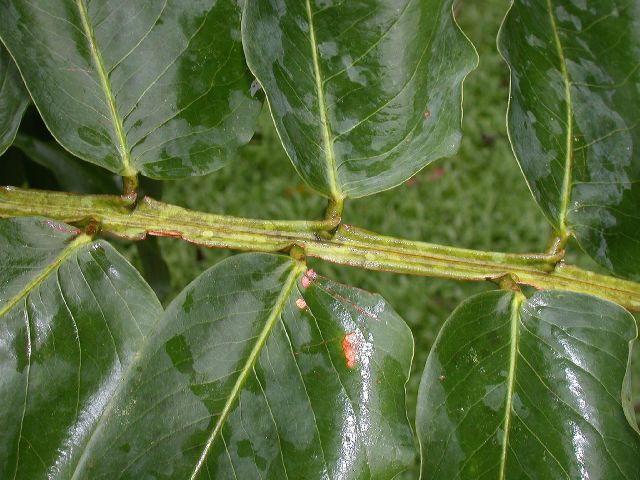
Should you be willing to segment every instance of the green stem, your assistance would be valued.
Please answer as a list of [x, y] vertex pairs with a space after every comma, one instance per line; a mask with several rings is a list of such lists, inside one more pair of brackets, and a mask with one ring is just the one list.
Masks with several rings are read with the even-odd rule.
[[134, 174], [134, 175], [130, 176], [126, 176], [122, 177], [123, 181], [123, 196], [135, 200], [137, 197], [139, 187], [139, 183], [138, 176]]
[[342, 215], [344, 204], [343, 200], [329, 199], [327, 207], [325, 213], [325, 220], [332, 223], [335, 228], [339, 226], [341, 222]]
[[197, 212], [154, 200], [148, 197], [143, 198], [133, 211], [125, 198], [115, 196], [81, 195], [3, 187], [0, 191], [0, 217], [37, 215], [71, 223], [85, 224], [92, 220], [100, 223], [103, 232], [130, 239], [139, 240], [149, 235], [173, 237], [210, 247], [227, 248], [246, 251], [279, 252], [298, 247], [308, 256], [371, 270], [463, 280], [498, 280], [508, 275], [519, 285], [529, 285], [539, 289], [558, 289], [586, 293], [613, 301], [633, 310], [640, 310], [640, 284], [588, 271], [561, 263], [553, 268], [560, 259], [557, 255], [543, 254], [516, 254], [470, 250], [384, 236], [346, 225], [340, 225], [331, 238], [324, 238], [323, 234], [336, 226], [330, 221], [276, 221], [241, 218]]

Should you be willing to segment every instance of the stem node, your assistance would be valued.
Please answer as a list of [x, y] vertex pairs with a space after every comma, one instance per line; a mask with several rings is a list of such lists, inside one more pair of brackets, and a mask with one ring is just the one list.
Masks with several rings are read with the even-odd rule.
[[129, 176], [123, 176], [123, 193], [122, 197], [132, 210], [136, 208], [137, 202], [138, 193], [139, 185], [139, 181], [138, 176], [134, 174], [135, 175]]
[[306, 254], [303, 247], [302, 247], [298, 245], [293, 245], [290, 249], [289, 251], [289, 255], [294, 259], [299, 262], [305, 262], [306, 260]]
[[517, 275], [509, 273], [493, 280], [501, 289], [505, 290], [509, 290], [517, 292], [521, 292], [519, 284], [521, 283]]

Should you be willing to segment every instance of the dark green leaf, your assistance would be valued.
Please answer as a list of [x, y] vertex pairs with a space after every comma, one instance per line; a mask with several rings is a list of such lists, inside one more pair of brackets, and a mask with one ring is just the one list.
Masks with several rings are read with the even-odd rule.
[[12, 143], [17, 131], [22, 117], [29, 103], [29, 97], [19, 73], [7, 50], [0, 44], [0, 155], [3, 154]]
[[496, 291], [481, 294], [463, 303], [446, 322], [427, 361], [418, 399], [417, 428], [421, 444], [423, 477], [441, 480], [454, 479], [624, 479], [640, 479], [640, 437], [631, 425], [629, 378], [627, 374], [631, 343], [637, 336], [634, 318], [620, 306], [587, 295], [554, 291], [540, 292], [528, 299], [511, 292]]
[[222, 166], [233, 156], [238, 146], [247, 142], [252, 134], [261, 102], [250, 97], [251, 78], [244, 63], [240, 35], [240, 8], [236, 0], [208, 2], [194, 0], [104, 1], [98, 2], [55, 0], [44, 2], [25, 2], [21, 0], [8, 0], [0, 3], [0, 36], [14, 57], [38, 108], [51, 132], [72, 154], [122, 175], [131, 175], [137, 172], [156, 178], [174, 178], [207, 173]]
[[460, 138], [461, 102], [461, 83], [476, 62], [474, 50], [455, 24], [452, 13], [452, 0], [281, 0], [247, 0], [242, 29], [243, 41], [249, 65], [264, 88], [278, 132], [295, 167], [308, 184], [324, 195], [338, 199], [364, 196], [396, 186], [436, 159], [450, 155], [457, 150]]
[[[225, 260], [203, 274], [170, 304], [154, 338], [147, 344], [88, 446], [78, 468], [78, 478], [209, 478], [213, 479], [290, 478], [391, 478], [413, 461], [412, 435], [406, 417], [404, 387], [408, 377], [412, 354], [412, 337], [407, 326], [380, 297], [318, 278], [305, 288], [301, 280], [305, 268], [288, 257], [264, 254], [244, 254]], [[354, 342], [355, 365], [348, 369], [341, 345], [346, 333]], [[308, 306], [302, 310], [298, 305], [304, 300]]]
[[499, 40], [501, 51], [511, 69], [511, 99], [508, 117], [510, 136], [514, 151], [536, 200], [561, 237], [573, 234], [588, 254], [612, 272], [640, 281], [640, 217], [637, 212], [640, 201], [640, 96], [640, 12], [637, 2], [624, 0], [581, 2], [574, 0], [516, 0], [503, 24]]
[[73, 156], [53, 142], [46, 142], [19, 133], [15, 140], [14, 145], [18, 148], [33, 161], [51, 171], [62, 189], [69, 192], [103, 194], [116, 194], [122, 192], [122, 184], [121, 179], [105, 169], [85, 162]]
[[37, 218], [0, 220], [0, 286], [0, 433], [0, 479], [71, 479], [86, 446], [124, 373], [131, 365], [153, 323], [161, 314], [161, 306], [141, 277], [113, 248], [103, 241], [94, 241], [68, 225]]

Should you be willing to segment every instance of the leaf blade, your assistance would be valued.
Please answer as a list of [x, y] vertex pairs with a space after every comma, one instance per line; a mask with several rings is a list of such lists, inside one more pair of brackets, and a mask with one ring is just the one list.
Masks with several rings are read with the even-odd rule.
[[[309, 478], [340, 474], [356, 478], [390, 478], [412, 460], [411, 431], [407, 423], [403, 392], [411, 356], [409, 330], [379, 298], [323, 280], [305, 289], [301, 284], [302, 266], [286, 257], [263, 254], [242, 254], [222, 262], [198, 278], [168, 308], [160, 330], [141, 357], [136, 372], [118, 398], [112, 416], [104, 422], [81, 465], [79, 478], [123, 477], [130, 478], [169, 471], [177, 477], [250, 478], [260, 475], [283, 477], [287, 474]], [[337, 312], [343, 312], [343, 321], [350, 321], [374, 338], [370, 352], [362, 352], [355, 370], [347, 368], [340, 344], [344, 328], [337, 320]], [[366, 309], [377, 307], [378, 323], [357, 318], [353, 306], [343, 300], [369, 298], [363, 305]], [[395, 345], [397, 352], [375, 351], [374, 344], [383, 346]], [[384, 370], [389, 386], [379, 387], [375, 381]], [[306, 299], [307, 309], [302, 311], [296, 301]], [[336, 287], [336, 292], [327, 299], [326, 289]], [[369, 371], [368, 383], [361, 375]]]
[[0, 156], [4, 153], [13, 142], [23, 115], [29, 103], [30, 99], [17, 69], [7, 50], [0, 43]]
[[129, 176], [138, 172], [154, 178], [179, 178], [191, 175], [201, 175], [220, 168], [230, 160], [239, 146], [247, 142], [253, 133], [260, 102], [249, 95], [250, 78], [244, 61], [239, 36], [240, 6], [232, 0], [226, 0], [207, 5], [196, 1], [182, 2], [159, 0], [141, 3], [105, 1], [88, 3], [83, 0], [72, 3], [57, 1], [42, 6], [20, 2], [8, 2], [1, 8], [0, 35], [17, 60], [19, 68], [46, 124], [58, 141], [75, 155], [120, 175]]
[[500, 50], [511, 70], [511, 96], [508, 117], [509, 136], [514, 152], [535, 199], [563, 242], [571, 234], [592, 258], [615, 274], [637, 280], [640, 270], [638, 261], [640, 225], [635, 208], [640, 200], [640, 160], [634, 147], [639, 141], [639, 125], [635, 114], [640, 77], [635, 30], [639, 17], [633, 5], [616, 1], [599, 4], [589, 9], [582, 9], [575, 2], [563, 1], [528, 2], [519, 0], [514, 2], [502, 25], [499, 37]]
[[121, 117], [115, 100], [100, 51], [97, 47], [95, 38], [84, 0], [76, 0], [75, 2], [78, 9], [81, 22], [82, 29], [88, 42], [92, 60], [97, 72], [109, 109], [110, 118], [115, 136], [116, 146], [119, 152], [122, 163], [122, 176], [133, 176], [136, 172], [133, 167]]
[[213, 430], [206, 443], [202, 453], [191, 475], [192, 480], [198, 476], [209, 453], [212, 445], [222, 428], [228, 417], [235, 402], [263, 347], [273, 327], [284, 309], [287, 300], [295, 284], [298, 277], [302, 270], [293, 268], [284, 282], [284, 285], [274, 304], [273, 308], [266, 321], [264, 328], [260, 331], [259, 336], [250, 353], [243, 368], [241, 373], [236, 380]]
[[458, 477], [483, 478], [573, 478], [606, 476], [610, 478], [637, 478], [640, 439], [625, 414], [629, 393], [625, 382], [631, 345], [637, 335], [634, 318], [619, 306], [590, 296], [565, 292], [538, 292], [528, 300], [510, 292], [489, 292], [472, 297], [455, 311], [445, 325], [427, 362], [419, 393], [418, 428], [423, 461], [423, 474], [445, 479]]
[[89, 239], [72, 227], [38, 218], [0, 220], [0, 246], [5, 263], [0, 275], [3, 283], [0, 316], [0, 366], [3, 380], [0, 384], [0, 395], [5, 406], [0, 416], [3, 434], [0, 439], [0, 471], [5, 478], [69, 478], [85, 441], [97, 423], [105, 403], [116, 386], [121, 372], [131, 364], [138, 346], [162, 309], [153, 293], [133, 268], [106, 243]]
[[[242, 25], [244, 46], [249, 65], [264, 89], [279, 135], [292, 162], [303, 179], [317, 191], [338, 201], [346, 197], [361, 197], [394, 187], [435, 159], [452, 154], [457, 148], [461, 115], [461, 82], [474, 66], [476, 58], [473, 48], [455, 24], [450, 1], [415, 2], [411, 0], [390, 2], [372, 1], [330, 3], [288, 1], [281, 5], [271, 1], [252, 1], [247, 2]], [[406, 48], [408, 37], [415, 48]]]

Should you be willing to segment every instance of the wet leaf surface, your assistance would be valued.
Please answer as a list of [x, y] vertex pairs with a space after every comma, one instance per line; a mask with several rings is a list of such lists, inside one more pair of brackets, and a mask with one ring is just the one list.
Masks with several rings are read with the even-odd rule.
[[396, 186], [436, 159], [451, 155], [457, 150], [460, 139], [461, 103], [461, 83], [476, 61], [474, 50], [454, 23], [451, 0], [352, 0], [348, 1], [292, 0], [248, 0], [242, 26], [244, 47], [249, 65], [264, 88], [277, 129], [287, 152], [297, 170], [307, 183], [320, 193], [333, 198], [362, 197]]
[[12, 259], [2, 272], [1, 325], [0, 367], [3, 373], [0, 395], [6, 407], [1, 415], [0, 466], [3, 477], [14, 478], [262, 478], [392, 478], [412, 463], [415, 452], [405, 406], [405, 389], [414, 348], [410, 330], [381, 297], [322, 278], [289, 257], [265, 254], [239, 254], [212, 267], [186, 288], [162, 314], [158, 301], [136, 271], [103, 241], [91, 241], [72, 227], [38, 218], [0, 221], [2, 254]]
[[[411, 433], [406, 416], [404, 392], [412, 355], [412, 341], [409, 329], [380, 297], [317, 277], [304, 288], [304, 267], [288, 257], [264, 254], [242, 254], [223, 261], [200, 276], [170, 304], [155, 336], [140, 355], [140, 359], [93, 439], [80, 468], [88, 478], [139, 478], [143, 476], [181, 478], [391, 478], [411, 463], [414, 453]], [[354, 367], [349, 368], [340, 344], [347, 333], [353, 334], [356, 350]]]
[[130, 367], [144, 340], [161, 313], [161, 307], [151, 290], [132, 266], [104, 241], [93, 241], [68, 225], [38, 218], [0, 220], [0, 286], [0, 404], [0, 478], [29, 479], [49, 478], [54, 479], [71, 478], [101, 417], [125, 372]]
[[30, 99], [19, 73], [14, 62], [7, 51], [0, 42], [0, 155], [3, 154], [13, 141], [24, 113], [29, 103]]
[[127, 2], [108, 0], [97, 2], [76, 1], [27, 2], [16, 0], [0, 4], [0, 36], [13, 55], [45, 123], [59, 142], [76, 156], [122, 175], [131, 175], [137, 172], [155, 178], [176, 178], [204, 174], [221, 167], [231, 159], [238, 146], [250, 141], [261, 102], [250, 96], [251, 77], [245, 65], [240, 36], [240, 7], [235, 0], [222, 0], [212, 3], [193, 0], [154, 0], [142, 2]]
[[638, 115], [640, 84], [640, 11], [636, 2], [618, 0], [594, 2], [579, 2], [572, 0], [516, 0], [503, 24], [499, 40], [501, 51], [511, 68], [512, 95], [508, 117], [510, 138], [516, 155], [535, 198], [545, 214], [560, 234], [573, 234], [587, 253], [611, 272], [640, 281], [640, 217], [637, 212], [640, 201], [640, 119]]
[[427, 361], [419, 392], [416, 430], [421, 441], [423, 478], [451, 479], [458, 478], [489, 479], [640, 479], [640, 437], [630, 422], [636, 423], [630, 408], [628, 366], [630, 343], [637, 335], [634, 318], [620, 306], [586, 295], [556, 291], [538, 292], [528, 299], [512, 292], [494, 291], [475, 296], [460, 305], [445, 324]]

